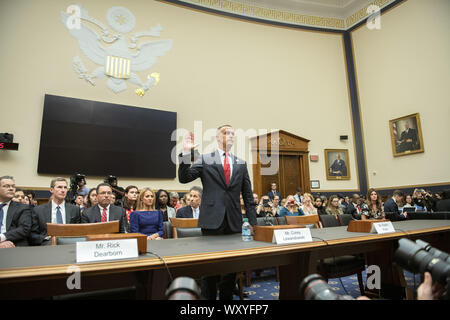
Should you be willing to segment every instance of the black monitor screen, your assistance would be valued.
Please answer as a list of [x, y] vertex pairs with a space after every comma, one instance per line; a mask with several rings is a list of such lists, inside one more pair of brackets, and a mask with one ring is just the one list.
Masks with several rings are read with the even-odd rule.
[[171, 153], [177, 141], [171, 141], [172, 132], [176, 129], [176, 113], [108, 103], [63, 97], [51, 95], [45, 95], [44, 108], [41, 135], [38, 168], [38, 173], [53, 174], [67, 174], [82, 173], [87, 175], [102, 176], [113, 175], [119, 177], [176, 178], [175, 165], [171, 159]]

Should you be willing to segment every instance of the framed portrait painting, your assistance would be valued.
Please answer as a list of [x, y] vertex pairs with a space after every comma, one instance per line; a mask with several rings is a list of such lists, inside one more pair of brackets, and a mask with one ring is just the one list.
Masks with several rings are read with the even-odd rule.
[[391, 141], [392, 149], [394, 157], [424, 152], [424, 147], [421, 128], [420, 122], [420, 118], [419, 113], [415, 113], [410, 115], [395, 119], [389, 121], [390, 130], [391, 136]]
[[349, 180], [350, 176], [349, 157], [347, 149], [325, 149], [325, 159], [327, 176], [327, 180]]

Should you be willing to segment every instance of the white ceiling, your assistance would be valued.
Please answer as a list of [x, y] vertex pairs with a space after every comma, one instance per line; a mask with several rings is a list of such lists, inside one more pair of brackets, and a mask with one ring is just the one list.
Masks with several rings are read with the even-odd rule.
[[305, 14], [309, 15], [345, 19], [352, 14], [366, 6], [374, 0], [233, 0], [233, 2], [237, 2], [254, 5], [260, 7], [285, 11], [301, 14]]

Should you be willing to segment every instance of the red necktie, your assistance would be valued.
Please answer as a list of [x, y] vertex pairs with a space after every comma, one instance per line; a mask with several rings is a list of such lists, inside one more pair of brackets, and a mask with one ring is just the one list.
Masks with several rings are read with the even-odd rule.
[[103, 208], [102, 216], [101, 218], [101, 222], [107, 222], [107, 217], [106, 208]]
[[230, 176], [231, 172], [230, 165], [228, 162], [227, 155], [225, 152], [224, 165], [224, 172], [227, 186], [228, 185], [230, 184]]

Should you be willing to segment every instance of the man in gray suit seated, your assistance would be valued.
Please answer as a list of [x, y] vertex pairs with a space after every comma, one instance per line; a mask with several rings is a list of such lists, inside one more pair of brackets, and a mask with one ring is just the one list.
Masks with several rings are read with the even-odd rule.
[[0, 179], [0, 247], [28, 246], [28, 239], [31, 227], [31, 214], [29, 206], [24, 204], [12, 201], [14, 197], [16, 189], [13, 177], [9, 176], [2, 176]]
[[81, 216], [81, 223], [93, 223], [104, 222], [119, 221], [119, 232], [122, 233], [129, 232], [129, 226], [126, 217], [126, 212], [124, 208], [117, 206], [111, 204], [112, 190], [111, 186], [107, 183], [102, 183], [97, 186], [97, 195], [98, 205], [85, 209]]
[[75, 224], [80, 223], [81, 220], [80, 209], [76, 206], [65, 201], [68, 190], [68, 184], [65, 178], [58, 177], [52, 180], [50, 186], [50, 191], [52, 195], [50, 201], [47, 203], [33, 208], [32, 217], [33, 224], [30, 236], [30, 245], [47, 245], [51, 244], [50, 240], [50, 236], [47, 235], [47, 223], [66, 224]]
[[189, 197], [190, 195], [190, 205], [181, 208], [177, 211], [176, 216], [178, 218], [194, 218], [198, 219], [200, 214], [200, 207], [202, 195], [202, 188], [200, 187], [195, 186], [190, 189]]

